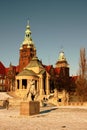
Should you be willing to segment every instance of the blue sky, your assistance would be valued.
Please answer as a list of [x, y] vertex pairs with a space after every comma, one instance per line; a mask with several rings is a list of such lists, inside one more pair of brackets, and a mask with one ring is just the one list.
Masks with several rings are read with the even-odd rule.
[[57, 60], [58, 60], [58, 56], [62, 46], [63, 49], [66, 57], [66, 58], [70, 66], [70, 75], [76, 75], [78, 71], [79, 63], [79, 56], [80, 48], [84, 47], [87, 51], [87, 0], [0, 0], [0, 61], [7, 67], [9, 66], [10, 62], [14, 65], [18, 65], [19, 61], [19, 51], [20, 45], [22, 42], [24, 38], [25, 28], [26, 28], [27, 20], [29, 19], [31, 29], [32, 33], [32, 38], [36, 47], [37, 51], [37, 55], [39, 59], [42, 59], [43, 64], [47, 65], [52, 64], [54, 67]]

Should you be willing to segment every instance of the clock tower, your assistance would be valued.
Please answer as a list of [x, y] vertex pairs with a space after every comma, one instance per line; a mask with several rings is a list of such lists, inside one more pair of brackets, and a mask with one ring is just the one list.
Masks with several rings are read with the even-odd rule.
[[31, 32], [29, 24], [29, 22], [28, 20], [25, 32], [25, 36], [23, 41], [20, 47], [19, 52], [20, 53], [19, 60], [19, 70], [22, 71], [24, 67], [25, 68], [27, 66], [30, 61], [36, 54], [36, 49], [32, 40], [31, 36]]

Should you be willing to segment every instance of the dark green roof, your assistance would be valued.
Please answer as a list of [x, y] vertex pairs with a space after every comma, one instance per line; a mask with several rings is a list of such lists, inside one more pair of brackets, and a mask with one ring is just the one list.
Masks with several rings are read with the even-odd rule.
[[36, 57], [34, 57], [27, 66], [26, 68], [37, 67], [43, 68], [44, 69], [44, 67], [42, 65], [41, 61]]
[[37, 76], [36, 73], [31, 70], [24, 69], [24, 70], [17, 75], [18, 76]]
[[47, 71], [43, 70], [42, 70], [38, 73], [41, 74], [43, 74]]

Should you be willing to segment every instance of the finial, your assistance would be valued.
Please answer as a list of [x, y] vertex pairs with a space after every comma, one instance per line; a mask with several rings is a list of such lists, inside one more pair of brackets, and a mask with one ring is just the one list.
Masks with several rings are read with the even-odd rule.
[[29, 18], [27, 21], [27, 25], [29, 25]]
[[26, 28], [29, 29], [30, 28], [29, 24], [29, 20], [28, 18]]
[[63, 46], [61, 44], [61, 52], [63, 52]]

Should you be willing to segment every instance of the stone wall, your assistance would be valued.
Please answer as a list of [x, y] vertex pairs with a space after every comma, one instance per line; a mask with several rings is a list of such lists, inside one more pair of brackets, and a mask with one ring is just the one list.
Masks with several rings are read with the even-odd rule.
[[68, 102], [68, 104], [66, 105], [73, 106], [87, 106], [87, 102]]

